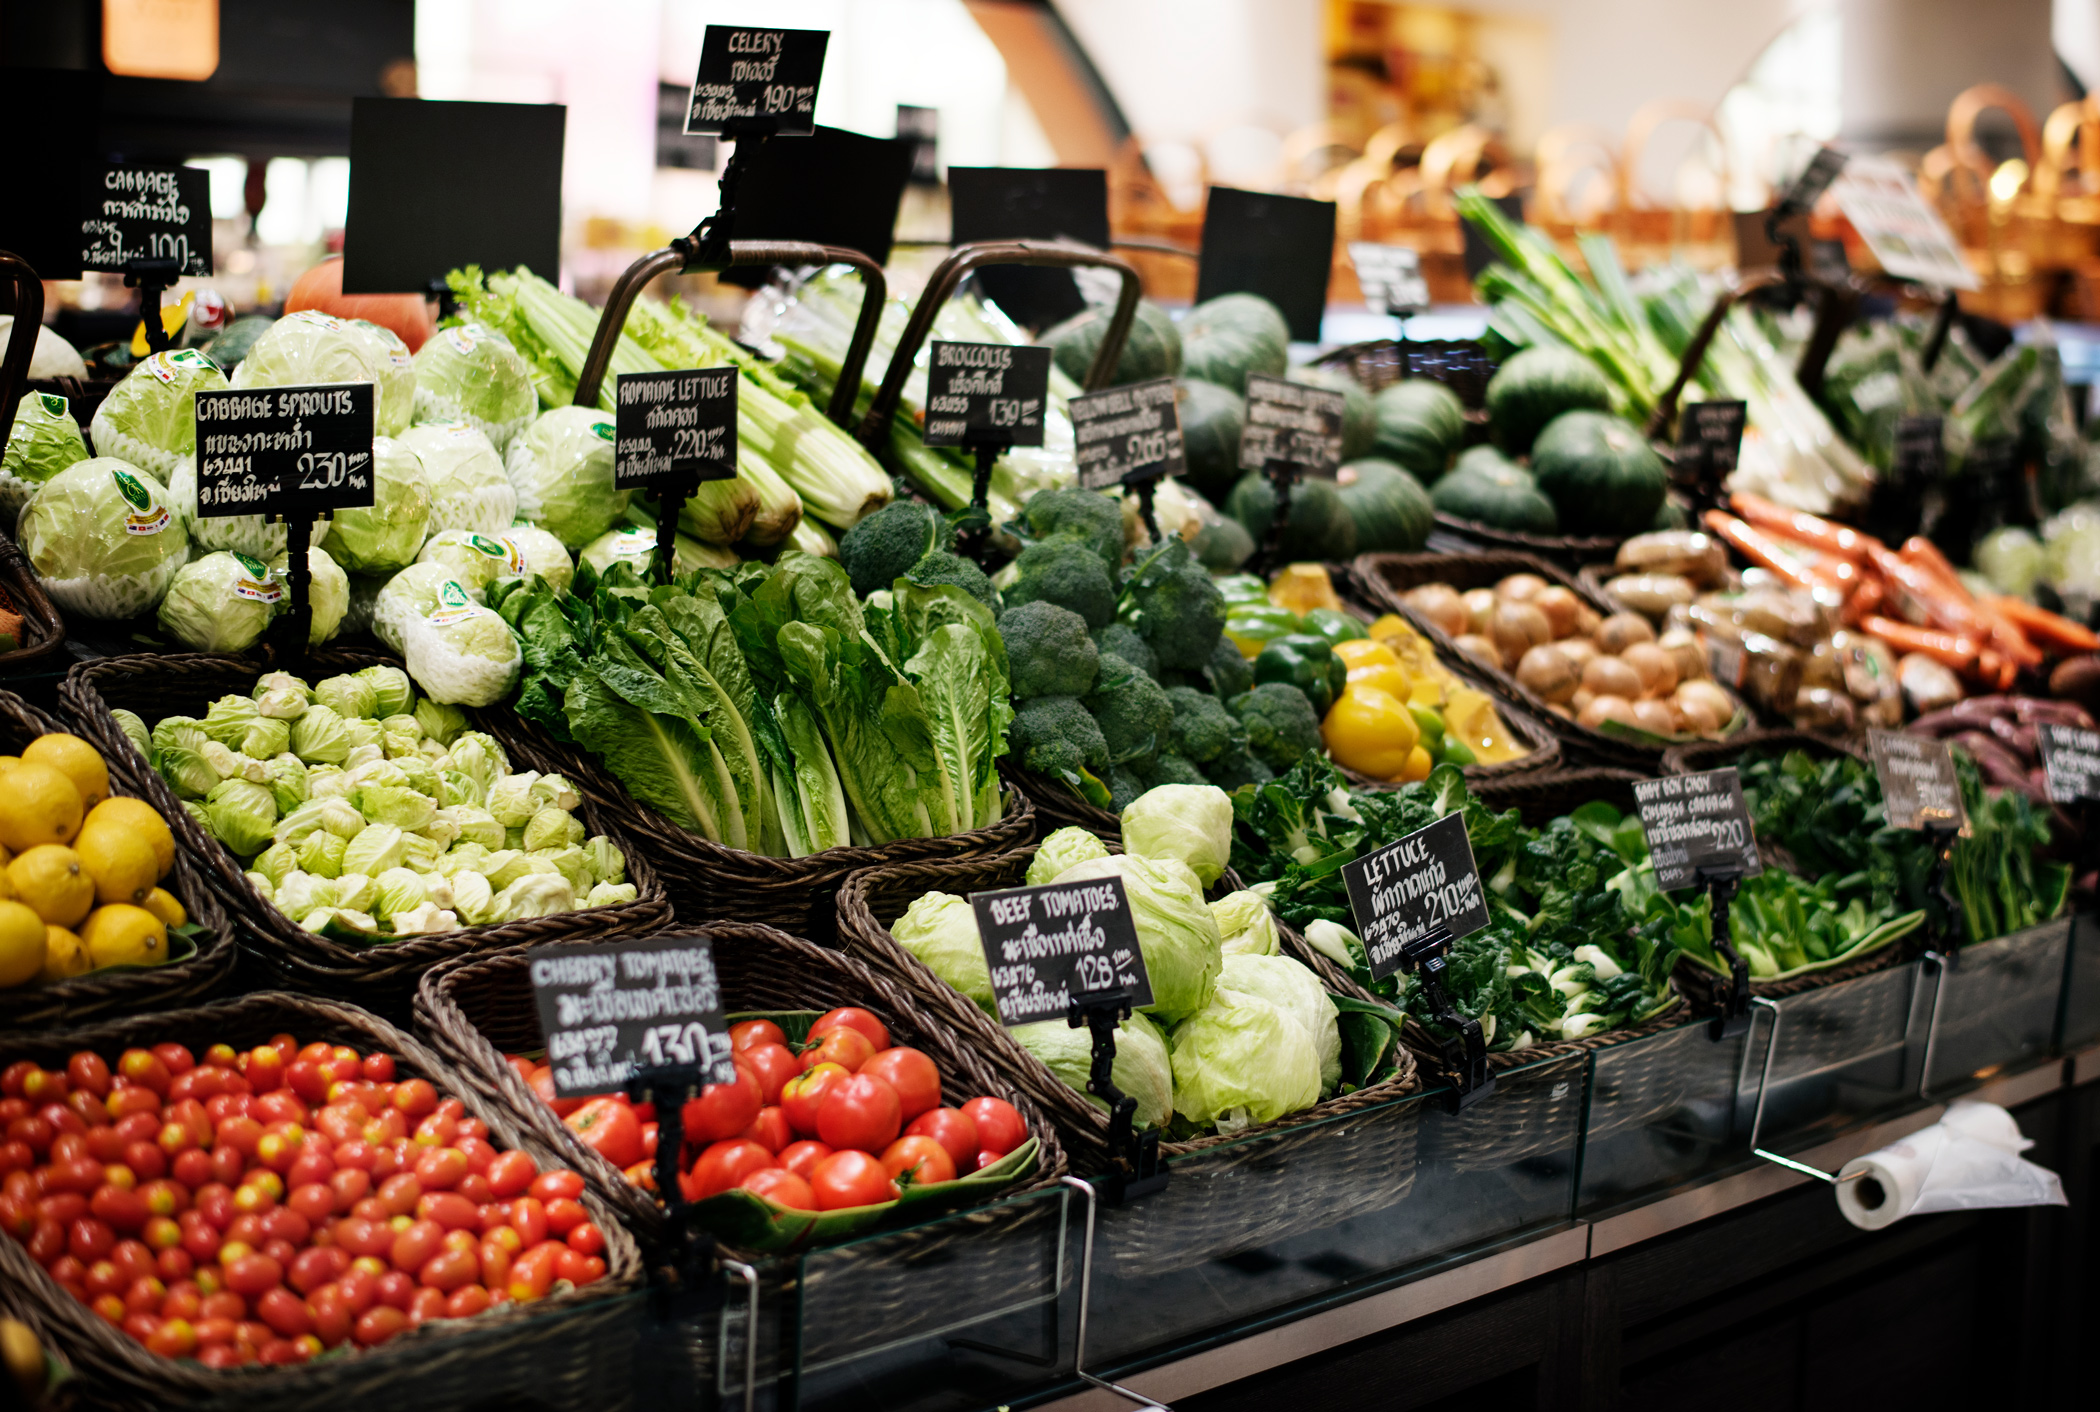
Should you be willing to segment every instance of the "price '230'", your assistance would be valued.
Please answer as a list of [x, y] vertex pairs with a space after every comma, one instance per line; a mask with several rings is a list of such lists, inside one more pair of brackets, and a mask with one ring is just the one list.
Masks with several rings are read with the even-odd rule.
[[342, 452], [307, 452], [300, 455], [297, 466], [299, 476], [298, 489], [305, 491], [317, 491], [343, 487], [347, 483], [350, 469], [349, 454]]

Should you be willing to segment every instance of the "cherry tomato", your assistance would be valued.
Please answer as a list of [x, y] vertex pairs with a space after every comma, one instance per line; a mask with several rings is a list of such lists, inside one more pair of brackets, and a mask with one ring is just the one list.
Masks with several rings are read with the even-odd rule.
[[479, 1261], [474, 1250], [446, 1250], [434, 1255], [423, 1265], [417, 1277], [421, 1284], [448, 1294], [475, 1281], [479, 1275]]
[[559, 1254], [568, 1247], [552, 1242], [542, 1242], [528, 1250], [513, 1263], [509, 1277], [507, 1291], [511, 1299], [518, 1302], [527, 1302], [544, 1297], [555, 1280]]
[[444, 1316], [451, 1318], [467, 1318], [483, 1312], [492, 1306], [492, 1296], [481, 1284], [469, 1284], [453, 1291], [446, 1301]]
[[279, 1285], [283, 1277], [283, 1268], [277, 1260], [265, 1254], [253, 1254], [242, 1257], [226, 1267], [225, 1277], [230, 1291], [245, 1298], [257, 1296]]
[[510, 1225], [521, 1236], [523, 1246], [529, 1248], [547, 1239], [547, 1219], [544, 1205], [537, 1197], [526, 1196], [514, 1199], [510, 1204]]
[[566, 1169], [554, 1169], [537, 1175], [528, 1193], [544, 1203], [561, 1197], [580, 1198], [585, 1188], [585, 1184], [581, 1175]]
[[773, 1022], [765, 1020], [749, 1020], [732, 1025], [730, 1031], [733, 1053], [740, 1054], [754, 1047], [767, 1044], [786, 1045], [786, 1036], [780, 1027]]
[[900, 1103], [896, 1090], [880, 1078], [856, 1073], [835, 1083], [825, 1094], [818, 1112], [818, 1137], [836, 1149], [856, 1148], [869, 1153], [880, 1152], [896, 1139], [901, 1129]]
[[588, 1212], [581, 1202], [572, 1198], [557, 1198], [547, 1203], [547, 1215], [549, 1234], [556, 1239], [565, 1238], [568, 1233], [589, 1220]]
[[304, 1300], [289, 1290], [279, 1287], [272, 1287], [262, 1293], [256, 1302], [255, 1311], [259, 1319], [270, 1326], [276, 1333], [285, 1338], [295, 1338], [313, 1331], [313, 1317]]
[[71, 1088], [76, 1091], [84, 1091], [98, 1097], [105, 1097], [111, 1090], [112, 1074], [106, 1060], [89, 1050], [75, 1052], [68, 1060], [66, 1071]]
[[426, 1195], [418, 1202], [417, 1219], [429, 1219], [448, 1231], [470, 1230], [479, 1233], [482, 1222], [480, 1208], [456, 1192], [440, 1192]]
[[407, 1329], [410, 1323], [405, 1312], [388, 1305], [379, 1305], [367, 1310], [359, 1316], [354, 1327], [354, 1338], [361, 1346], [372, 1347], [383, 1343]]
[[901, 1181], [908, 1171], [911, 1175], [911, 1184], [921, 1186], [954, 1180], [957, 1174], [957, 1166], [944, 1147], [933, 1138], [922, 1136], [906, 1136], [898, 1139], [887, 1147], [881, 1157], [883, 1166], [893, 1179]]
[[553, 1110], [557, 1116], [565, 1118], [589, 1100], [557, 1097], [550, 1068], [543, 1066], [533, 1071], [528, 1083], [537, 1096]]
[[361, 1063], [361, 1070], [364, 1078], [376, 1082], [390, 1082], [394, 1079], [395, 1065], [392, 1056], [381, 1053], [376, 1053], [364, 1057]]
[[807, 1180], [783, 1168], [774, 1167], [762, 1169], [747, 1176], [739, 1185], [777, 1207], [807, 1211], [817, 1211], [816, 1197]]
[[[587, 1145], [617, 1167], [627, 1167], [643, 1157], [641, 1126], [630, 1104], [623, 1098], [601, 1097], [593, 1099], [563, 1119], [565, 1126]], [[700, 1106], [705, 1107], [704, 1094]]]
[[748, 1068], [759, 1081], [763, 1102], [769, 1105], [778, 1105], [782, 1086], [803, 1070], [803, 1065], [786, 1045], [774, 1043], [755, 1045], [740, 1052], [736, 1060], [738, 1067]]
[[851, 1076], [843, 1067], [832, 1064], [820, 1064], [789, 1081], [782, 1090], [780, 1106], [793, 1131], [805, 1137], [816, 1135], [821, 1102], [832, 1085]]
[[819, 1211], [878, 1204], [896, 1199], [901, 1193], [878, 1159], [865, 1152], [851, 1149], [836, 1152], [816, 1165], [809, 1182]]
[[425, 1192], [453, 1190], [469, 1173], [469, 1158], [455, 1147], [435, 1147], [424, 1150], [417, 1156], [413, 1171], [419, 1185]]
[[1027, 1129], [1019, 1113], [1011, 1104], [993, 1097], [980, 1096], [964, 1104], [962, 1109], [977, 1125], [981, 1150], [1001, 1158], [1028, 1139]]
[[890, 1047], [891, 1041], [885, 1025], [870, 1011], [856, 1007], [841, 1007], [828, 1012], [817, 1020], [809, 1029], [808, 1038], [815, 1042], [833, 1029], [843, 1026], [857, 1030], [869, 1040], [874, 1051], [879, 1052]]
[[774, 1155], [758, 1143], [742, 1139], [719, 1141], [707, 1148], [689, 1171], [681, 1175], [680, 1182], [682, 1193], [687, 1201], [699, 1201], [735, 1186], [753, 1172], [774, 1165]]
[[683, 1113], [686, 1141], [695, 1145], [733, 1138], [749, 1127], [762, 1105], [763, 1094], [759, 1080], [747, 1069], [738, 1067], [733, 1083], [707, 1085], [698, 1098], [685, 1103]]
[[565, 1238], [565, 1243], [582, 1254], [589, 1256], [601, 1255], [605, 1247], [605, 1240], [602, 1232], [593, 1222], [587, 1220], [570, 1229]]
[[392, 1097], [392, 1106], [406, 1117], [418, 1120], [437, 1110], [440, 1100], [433, 1085], [421, 1078], [412, 1078], [395, 1085]]
[[493, 1194], [498, 1200], [506, 1200], [527, 1190], [537, 1173], [536, 1165], [530, 1155], [519, 1150], [498, 1153], [490, 1163], [487, 1174]]
[[420, 1269], [442, 1245], [445, 1229], [434, 1221], [415, 1221], [395, 1236], [390, 1248], [389, 1257], [394, 1269], [412, 1274]]
[[851, 1072], [856, 1072], [876, 1051], [871, 1041], [859, 1030], [842, 1025], [833, 1028], [801, 1053], [798, 1063], [806, 1070], [822, 1063], [835, 1063]]
[[778, 1107], [762, 1108], [752, 1123], [740, 1136], [758, 1142], [777, 1154], [794, 1140], [792, 1132], [782, 1110]]

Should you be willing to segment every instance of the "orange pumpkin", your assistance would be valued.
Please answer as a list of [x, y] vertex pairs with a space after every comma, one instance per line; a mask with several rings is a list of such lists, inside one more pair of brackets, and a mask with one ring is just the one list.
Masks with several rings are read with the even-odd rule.
[[330, 257], [301, 275], [292, 288], [283, 307], [286, 313], [309, 309], [347, 319], [363, 319], [391, 330], [414, 352], [434, 333], [436, 324], [428, 301], [418, 294], [346, 295], [342, 292], [343, 264], [341, 257]]

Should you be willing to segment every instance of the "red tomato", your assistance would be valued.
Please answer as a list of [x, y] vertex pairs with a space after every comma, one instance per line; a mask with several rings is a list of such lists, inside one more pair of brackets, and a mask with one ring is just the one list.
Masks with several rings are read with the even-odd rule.
[[564, 1240], [570, 1247], [587, 1256], [601, 1255], [605, 1247], [605, 1241], [602, 1231], [592, 1222], [586, 1221], [569, 1230]]
[[537, 1173], [536, 1165], [530, 1155], [520, 1150], [511, 1150], [497, 1155], [490, 1163], [487, 1174], [494, 1196], [500, 1200], [507, 1200], [526, 1190]]
[[452, 1191], [470, 1172], [467, 1155], [455, 1147], [434, 1147], [422, 1151], [416, 1159], [413, 1170], [418, 1183], [426, 1191]]
[[558, 1097], [555, 1091], [551, 1069], [543, 1066], [534, 1071], [529, 1080], [529, 1084], [537, 1096], [553, 1110], [558, 1117], [566, 1117], [582, 1106], [587, 1100]]
[[230, 1291], [245, 1298], [258, 1296], [278, 1285], [283, 1277], [283, 1269], [277, 1260], [262, 1254], [251, 1254], [234, 1261], [225, 1271], [227, 1287]]
[[802, 1071], [803, 1066], [790, 1049], [783, 1044], [767, 1043], [755, 1045], [738, 1053], [736, 1060], [738, 1067], [750, 1069], [759, 1082], [764, 1104], [778, 1105], [783, 1085]]
[[740, 1136], [758, 1142], [770, 1151], [777, 1153], [789, 1145], [794, 1139], [785, 1115], [779, 1107], [767, 1107], [761, 1109], [756, 1119]]
[[809, 1181], [819, 1211], [877, 1204], [896, 1199], [901, 1194], [881, 1163], [870, 1154], [856, 1149], [836, 1152], [817, 1165]]
[[357, 1343], [366, 1347], [377, 1346], [409, 1328], [408, 1316], [402, 1310], [383, 1304], [368, 1309], [358, 1317], [354, 1327], [354, 1337]]
[[906, 1136], [928, 1136], [941, 1144], [954, 1162], [958, 1173], [974, 1169], [974, 1160], [980, 1145], [975, 1121], [959, 1109], [935, 1108], [922, 1113], [910, 1121], [905, 1130]]
[[807, 1181], [818, 1163], [832, 1155], [833, 1149], [820, 1141], [803, 1140], [792, 1143], [782, 1150], [777, 1159], [780, 1166]]
[[531, 1184], [530, 1195], [546, 1204], [558, 1198], [579, 1198], [586, 1187], [581, 1175], [567, 1169], [553, 1169], [538, 1175]]
[[449, 1293], [475, 1281], [479, 1273], [479, 1262], [474, 1251], [448, 1250], [432, 1256], [421, 1268], [417, 1278], [422, 1285]]
[[1018, 1112], [1011, 1104], [993, 1097], [980, 1096], [964, 1104], [962, 1109], [977, 1125], [981, 1150], [997, 1157], [1003, 1156], [1026, 1141], [1028, 1137], [1026, 1126]]
[[733, 1053], [741, 1054], [754, 1047], [767, 1044], [786, 1045], [785, 1034], [777, 1024], [766, 1020], [751, 1020], [734, 1024], [730, 1031]]
[[903, 1046], [896, 1046], [874, 1055], [858, 1072], [883, 1079], [897, 1091], [900, 1100], [902, 1117], [908, 1123], [923, 1113], [938, 1107], [941, 1101], [941, 1085], [939, 1073], [932, 1060], [921, 1051]]
[[445, 1229], [433, 1220], [415, 1221], [395, 1236], [391, 1244], [389, 1256], [393, 1269], [414, 1275], [442, 1246]]
[[313, 1331], [313, 1318], [304, 1301], [289, 1290], [274, 1286], [262, 1293], [256, 1303], [255, 1311], [259, 1319], [284, 1338], [295, 1338]]
[[564, 1238], [573, 1230], [589, 1220], [588, 1210], [577, 1199], [564, 1197], [555, 1199], [547, 1203], [547, 1217], [549, 1233], [553, 1238]]
[[492, 1299], [488, 1291], [480, 1284], [469, 1284], [454, 1291], [447, 1299], [445, 1307], [445, 1318], [467, 1318], [480, 1313], [491, 1307]]
[[745, 1178], [741, 1185], [774, 1206], [793, 1210], [814, 1211], [818, 1209], [814, 1192], [805, 1179], [782, 1168], [768, 1168], [756, 1172]]
[[681, 1175], [680, 1186], [686, 1201], [699, 1201], [735, 1186], [752, 1173], [774, 1165], [774, 1155], [757, 1142], [740, 1139], [718, 1141], [707, 1148], [689, 1171]]
[[643, 1147], [640, 1125], [630, 1104], [624, 1099], [612, 1097], [593, 1098], [563, 1120], [570, 1131], [616, 1167], [626, 1167], [643, 1158]]
[[839, 1064], [850, 1072], [857, 1072], [876, 1051], [872, 1042], [859, 1030], [842, 1025], [833, 1028], [801, 1053], [798, 1061], [805, 1070], [827, 1062]]
[[818, 1112], [818, 1137], [836, 1149], [856, 1148], [869, 1153], [880, 1152], [896, 1139], [901, 1128], [901, 1109], [897, 1091], [881, 1078], [856, 1073], [839, 1081], [826, 1092]]
[[738, 1066], [735, 1079], [732, 1083], [707, 1085], [699, 1098], [688, 1101], [682, 1110], [686, 1142], [695, 1145], [734, 1138], [751, 1125], [764, 1101], [759, 1080], [747, 1069]]
[[921, 1186], [954, 1180], [958, 1170], [957, 1164], [942, 1145], [933, 1138], [922, 1136], [901, 1137], [886, 1148], [882, 1155], [883, 1166], [893, 1179], [902, 1180], [906, 1172], [911, 1173], [911, 1184]]
[[372, 1054], [361, 1060], [361, 1071], [364, 1078], [376, 1082], [390, 1082], [394, 1079], [395, 1066], [392, 1056], [385, 1054]]
[[82, 1050], [69, 1057], [66, 1071], [72, 1090], [88, 1092], [100, 1098], [110, 1093], [112, 1076], [108, 1063], [100, 1056], [90, 1051]]
[[535, 1197], [525, 1196], [511, 1200], [509, 1225], [519, 1234], [523, 1246], [528, 1247], [541, 1243], [547, 1236], [547, 1221], [544, 1204]]
[[528, 1302], [544, 1296], [551, 1287], [556, 1276], [556, 1265], [560, 1252], [568, 1248], [556, 1242], [542, 1242], [528, 1250], [513, 1263], [510, 1273], [507, 1292], [513, 1301]]
[[850, 1076], [847, 1070], [834, 1064], [821, 1064], [790, 1080], [782, 1090], [780, 1106], [791, 1127], [796, 1133], [807, 1136], [816, 1134], [819, 1110], [824, 1096], [833, 1084]]
[[412, 1327], [419, 1325], [427, 1319], [444, 1317], [449, 1304], [449, 1295], [438, 1289], [426, 1286], [415, 1291], [408, 1311]]
[[877, 1052], [889, 1048], [891, 1043], [886, 1027], [872, 1012], [858, 1007], [841, 1007], [826, 1013], [813, 1024], [808, 1034], [809, 1040], [816, 1040], [835, 1028], [845, 1026], [861, 1032]]

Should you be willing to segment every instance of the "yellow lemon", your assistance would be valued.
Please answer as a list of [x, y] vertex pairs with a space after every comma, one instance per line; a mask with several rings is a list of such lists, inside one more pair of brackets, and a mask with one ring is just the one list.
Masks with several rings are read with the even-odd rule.
[[21, 762], [19, 756], [9, 755], [0, 756], [0, 772], [4, 772]]
[[20, 985], [37, 976], [45, 959], [45, 925], [31, 909], [18, 902], [0, 902], [0, 989]]
[[17, 899], [35, 911], [46, 923], [70, 927], [85, 917], [95, 902], [95, 884], [78, 854], [68, 847], [46, 844], [24, 851], [8, 865], [7, 874]]
[[66, 928], [47, 925], [45, 929], [45, 951], [40, 978], [48, 981], [68, 979], [86, 973], [93, 968], [93, 961], [79, 936]]
[[157, 859], [150, 844], [137, 834], [113, 826], [92, 830], [83, 829], [73, 847], [94, 883], [96, 901], [103, 903], [142, 903], [158, 879]]
[[158, 918], [144, 909], [126, 904], [116, 904], [96, 908], [80, 929], [80, 936], [97, 968], [116, 965], [158, 965], [166, 960], [169, 953], [165, 926]]
[[139, 835], [152, 847], [156, 861], [156, 879], [165, 876], [172, 867], [176, 846], [169, 825], [153, 807], [138, 799], [124, 796], [111, 796], [95, 806], [87, 815], [81, 827], [82, 837], [91, 829], [114, 827]]
[[6, 771], [6, 788], [0, 791], [0, 844], [18, 853], [41, 845], [65, 843], [72, 838], [80, 826], [84, 808], [79, 791], [65, 774], [46, 764], [23, 762]]
[[184, 925], [187, 920], [186, 912], [180, 901], [164, 889], [157, 887], [151, 889], [139, 905], [159, 919], [164, 925], [172, 929]]
[[6, 869], [7, 863], [12, 860], [0, 859], [0, 900], [17, 900], [12, 885], [8, 880]]
[[40, 736], [24, 749], [20, 758], [26, 763], [40, 763], [57, 770], [72, 782], [81, 797], [84, 809], [91, 810], [109, 795], [108, 773], [102, 757], [88, 742], [72, 734], [52, 733]]

